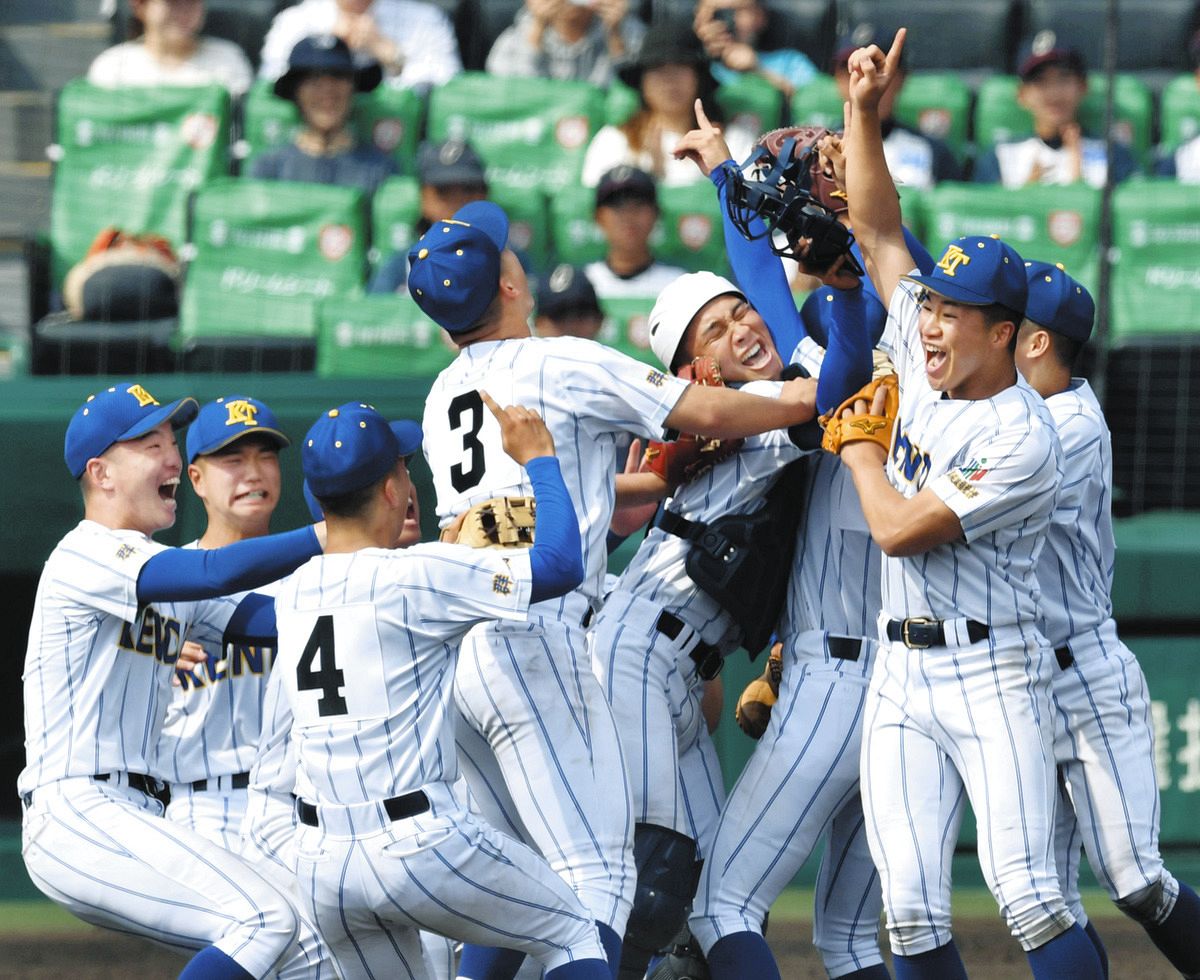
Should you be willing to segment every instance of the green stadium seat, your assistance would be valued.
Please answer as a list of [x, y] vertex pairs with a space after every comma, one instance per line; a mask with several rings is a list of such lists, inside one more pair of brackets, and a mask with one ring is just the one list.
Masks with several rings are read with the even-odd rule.
[[656, 237], [650, 240], [660, 261], [683, 267], [690, 271], [710, 271], [723, 275], [730, 274], [724, 243], [722, 215], [715, 190], [707, 180], [696, 184], [673, 187], [659, 187], [661, 241]]
[[1069, 273], [1094, 290], [1096, 285], [1101, 191], [1082, 184], [1066, 186], [1036, 185], [1017, 190], [1011, 190], [992, 185], [946, 182], [926, 192], [923, 203], [925, 243], [933, 255], [938, 255], [946, 243], [964, 235], [998, 235], [1016, 249], [1024, 258], [1063, 264]]
[[790, 106], [791, 122], [796, 124], [822, 126], [832, 130], [841, 130], [843, 125], [843, 102], [835, 81], [831, 76], [822, 75], [796, 91], [793, 95]]
[[763, 78], [752, 75], [742, 75], [736, 81], [718, 86], [715, 98], [724, 115], [727, 125], [738, 123], [751, 133], [758, 134], [777, 128], [783, 123], [784, 98], [782, 93]]
[[480, 72], [465, 72], [432, 91], [429, 102], [428, 137], [434, 141], [458, 136], [469, 140], [487, 164], [489, 179], [500, 179], [509, 184], [554, 193], [578, 179], [587, 145], [605, 119], [605, 94], [599, 87], [583, 82], [567, 82], [541, 78], [499, 78]]
[[[414, 173], [417, 147], [424, 122], [425, 100], [411, 90], [380, 86], [375, 91], [355, 96], [353, 121], [358, 139], [393, 155], [403, 173]], [[242, 102], [242, 133], [236, 149], [245, 166], [261, 153], [290, 142], [301, 127], [296, 104], [274, 96], [271, 82], [259, 79], [251, 88]]]
[[1163, 90], [1160, 103], [1161, 145], [1165, 150], [1172, 150], [1200, 133], [1200, 87], [1197, 83], [1195, 75], [1189, 73], [1173, 79]]
[[549, 199], [550, 222], [555, 260], [576, 265], [581, 265], [603, 258], [606, 251], [606, 241], [594, 219], [595, 189], [578, 185], [563, 188]]
[[1110, 298], [1112, 339], [1200, 333], [1200, 196], [1194, 187], [1170, 180], [1125, 181], [1113, 194], [1113, 241], [1116, 248]]
[[316, 373], [324, 377], [432, 377], [453, 360], [456, 352], [448, 343], [442, 330], [420, 310], [410, 297], [397, 295], [369, 296], [326, 300], [318, 305], [318, 321]]
[[372, 231], [371, 252], [372, 266], [377, 267], [395, 253], [407, 251], [416, 238], [415, 228], [420, 218], [420, 187], [416, 176], [389, 177], [378, 189], [371, 200]]
[[911, 74], [906, 78], [895, 107], [895, 116], [899, 121], [947, 144], [961, 162], [966, 156], [970, 118], [971, 92], [965, 81], [957, 74], [928, 72]]
[[[1032, 134], [1032, 117], [1017, 102], [1018, 79], [1014, 76], [993, 76], [982, 83], [978, 92], [974, 117], [975, 142], [980, 147], [989, 147], [1001, 142], [1023, 139]], [[1147, 86], [1133, 75], [1117, 75], [1114, 96], [1114, 116], [1113, 131], [1116, 138], [1130, 146], [1136, 159], [1145, 163], [1151, 146], [1153, 111], [1153, 99]], [[1092, 73], [1089, 77], [1088, 93], [1080, 109], [1080, 116], [1083, 127], [1088, 133], [1099, 134], [1103, 131], [1104, 105], [1107, 82], [1103, 75]]]
[[59, 95], [56, 128], [56, 146], [50, 221], [51, 282], [59, 285], [69, 268], [82, 259], [98, 232], [111, 225], [135, 233], [153, 232], [167, 237], [178, 249], [185, 240], [188, 195], [211, 178], [227, 172], [230, 105], [228, 93], [221, 87], [110, 90], [98, 88], [81, 79], [70, 82]]
[[367, 250], [365, 203], [361, 190], [330, 185], [224, 178], [210, 182], [197, 193], [193, 203], [190, 241], [194, 254], [187, 270], [180, 311], [180, 337], [260, 337], [313, 338], [317, 332], [317, 301], [350, 293], [363, 285]]
[[489, 180], [489, 198], [504, 208], [510, 220], [510, 232], [509, 243], [526, 261], [534, 273], [541, 273], [549, 268], [552, 255], [552, 246], [549, 215], [546, 196], [540, 193], [531, 193], [529, 188], [520, 183], [513, 183], [502, 174]]
[[619, 80], [614, 80], [609, 87], [605, 102], [604, 123], [619, 126], [628, 120], [640, 108], [640, 97], [637, 91]]
[[604, 314], [604, 320], [597, 340], [624, 353], [657, 367], [661, 366], [649, 345], [648, 317], [657, 297], [650, 296], [600, 300], [600, 304]]

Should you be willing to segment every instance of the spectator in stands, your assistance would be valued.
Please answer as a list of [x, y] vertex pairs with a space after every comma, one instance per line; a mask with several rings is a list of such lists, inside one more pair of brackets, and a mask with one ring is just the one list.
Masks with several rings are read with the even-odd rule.
[[[1024, 47], [1018, 62], [1018, 103], [1032, 114], [1034, 135], [1024, 140], [1001, 143], [981, 154], [975, 163], [974, 178], [977, 182], [1000, 183], [1007, 188], [1017, 188], [1036, 183], [1062, 185], [1082, 181], [1093, 187], [1102, 187], [1108, 175], [1105, 140], [1084, 136], [1079, 121], [1079, 109], [1087, 93], [1087, 74], [1083, 58], [1075, 48], [1059, 42], [1053, 31], [1041, 31]], [[1137, 166], [1129, 147], [1118, 143], [1114, 145], [1113, 182], [1120, 182], [1136, 172]]]
[[[714, 98], [716, 86], [705, 52], [689, 23], [655, 22], [647, 32], [638, 58], [619, 69], [620, 79], [640, 93], [640, 108], [623, 125], [605, 125], [594, 135], [585, 155], [581, 178], [585, 186], [596, 186], [606, 172], [623, 163], [643, 169], [664, 185], [673, 186], [702, 182], [705, 178], [688, 159], [676, 160], [672, 153], [681, 136], [698, 126], [694, 106], [699, 97], [710, 120], [720, 122], [722, 117]], [[724, 134], [738, 161], [745, 158], [756, 135], [739, 126], [730, 126]]]
[[[417, 165], [420, 188], [420, 215], [414, 230], [418, 236], [423, 235], [434, 222], [450, 219], [464, 204], [488, 198], [488, 190], [484, 163], [472, 146], [463, 140], [452, 139], [441, 142], [424, 142], [418, 150]], [[372, 293], [405, 293], [407, 289], [408, 262], [406, 251], [394, 254], [380, 266], [370, 281], [368, 291]]]
[[487, 57], [485, 70], [494, 75], [512, 77], [541, 77], [559, 80], [579, 80], [607, 87], [612, 81], [617, 67], [638, 53], [645, 30], [644, 24], [628, 12], [629, 0], [584, 0], [525, 0], [525, 6], [518, 11], [513, 23], [498, 36]]
[[319, 35], [302, 39], [291, 52], [287, 71], [276, 80], [273, 90], [278, 97], [296, 102], [303, 125], [293, 142], [262, 154], [251, 162], [250, 176], [258, 178], [354, 186], [371, 193], [398, 169], [393, 158], [372, 145], [358, 144], [350, 124], [354, 93], [372, 91], [381, 81], [380, 65], [357, 65], [346, 43], [333, 35]]
[[569, 336], [595, 340], [600, 332], [604, 316], [595, 291], [583, 269], [567, 264], [561, 264], [539, 282], [536, 298], [535, 334], [540, 337]]
[[237, 96], [249, 89], [253, 74], [249, 60], [238, 45], [230, 41], [201, 35], [205, 14], [204, 0], [130, 0], [130, 24], [131, 39], [106, 50], [94, 60], [88, 71], [88, 81], [107, 88], [136, 87], [221, 85]]
[[589, 263], [584, 271], [601, 299], [630, 297], [654, 299], [670, 283], [688, 270], [658, 262], [650, 246], [650, 239], [660, 215], [655, 181], [649, 174], [634, 167], [622, 164], [604, 174], [596, 188], [594, 217], [608, 244], [608, 249], [604, 259]]
[[698, 0], [693, 28], [713, 62], [712, 71], [719, 84], [728, 84], [745, 75], [756, 75], [766, 80], [789, 100], [796, 90], [814, 79], [820, 72], [804, 52], [793, 49], [760, 50], [761, 43], [768, 38], [769, 12], [760, 0]]
[[[879, 109], [884, 139], [884, 151], [889, 170], [896, 182], [905, 186], [927, 189], [942, 181], [963, 179], [961, 168], [951, 149], [942, 141], [903, 124], [893, 117], [893, 110], [908, 73], [903, 60], [896, 81], [882, 99]], [[862, 24], [840, 40], [832, 60], [832, 72], [843, 100], [849, 100], [849, 58], [855, 49], [876, 43], [886, 50], [891, 39], [878, 38], [870, 25]]]
[[260, 77], [274, 80], [286, 71], [289, 54], [300, 40], [311, 35], [332, 34], [345, 42], [360, 62], [374, 61], [380, 65], [389, 84], [395, 87], [424, 90], [447, 81], [463, 69], [453, 26], [443, 11], [430, 3], [413, 0], [302, 0], [297, 5], [284, 8], [276, 15], [264, 42], [261, 59]]
[[[1158, 162], [1155, 169], [1156, 174], [1160, 176], [1175, 177], [1182, 183], [1200, 183], [1200, 134], [1179, 145], [1174, 151], [1162, 157]], [[1189, 55], [1197, 87], [1200, 90], [1200, 29], [1192, 37], [1189, 44]]]

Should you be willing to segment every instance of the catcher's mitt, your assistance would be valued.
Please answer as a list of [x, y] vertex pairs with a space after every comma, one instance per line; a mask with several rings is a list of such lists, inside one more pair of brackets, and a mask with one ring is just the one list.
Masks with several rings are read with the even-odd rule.
[[[897, 376], [893, 373], [874, 380], [852, 395], [831, 412], [821, 416], [819, 420], [824, 432], [822, 448], [836, 454], [847, 444], [865, 440], [874, 442], [886, 451], [890, 451], [893, 425], [898, 414], [899, 396]], [[869, 406], [880, 386], [886, 389], [886, 400], [883, 414], [857, 413], [850, 418], [842, 418], [843, 412], [848, 409], [853, 412], [856, 400], [865, 400]]]
[[782, 673], [782, 649], [780, 644], [775, 644], [772, 648], [764, 673], [749, 683], [739, 697], [735, 712], [735, 719], [740, 728], [748, 735], [756, 740], [761, 738], [767, 728], [773, 705], [777, 702]]
[[[735, 454], [743, 444], [743, 439], [716, 439], [682, 433], [676, 441], [668, 443], [654, 441], [648, 442], [644, 457], [644, 467], [657, 475], [673, 488], [697, 478], [718, 463]], [[693, 359], [692, 363], [680, 369], [678, 376], [693, 383], [708, 386], [724, 386], [718, 362], [710, 356], [700, 356]]]
[[491, 498], [473, 506], [463, 515], [461, 520], [446, 530], [452, 534], [443, 533], [442, 539], [475, 548], [527, 548], [533, 545], [536, 510], [536, 502], [532, 496]]

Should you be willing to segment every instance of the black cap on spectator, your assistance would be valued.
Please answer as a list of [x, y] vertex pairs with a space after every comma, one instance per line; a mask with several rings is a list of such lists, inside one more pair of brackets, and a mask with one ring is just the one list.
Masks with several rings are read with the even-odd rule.
[[1039, 32], [1022, 46], [1018, 59], [1018, 75], [1022, 81], [1029, 81], [1042, 69], [1049, 66], [1057, 66], [1062, 67], [1081, 77], [1086, 78], [1086, 67], [1082, 56], [1077, 49], [1065, 43], [1061, 43], [1053, 31], [1045, 30]]
[[314, 74], [343, 74], [351, 77], [358, 92], [372, 91], [380, 84], [383, 75], [381, 66], [375, 61], [357, 62], [345, 41], [331, 34], [322, 34], [302, 38], [289, 53], [287, 71], [275, 81], [273, 89], [275, 96], [294, 101], [296, 87], [303, 76]]
[[629, 165], [619, 165], [606, 172], [600, 179], [597, 185], [595, 197], [595, 207], [599, 208], [604, 205], [614, 205], [629, 200], [642, 201], [657, 206], [657, 190], [654, 178], [644, 171]]
[[449, 139], [441, 142], [424, 142], [419, 148], [417, 162], [418, 177], [421, 184], [434, 187], [461, 186], [487, 186], [484, 163], [471, 144], [461, 139]]
[[602, 313], [596, 294], [583, 269], [566, 264], [560, 264], [540, 282], [537, 292], [537, 315], [557, 319], [574, 314]]
[[705, 99], [716, 87], [716, 81], [711, 72], [709, 58], [693, 29], [690, 21], [674, 20], [654, 20], [646, 31], [638, 55], [618, 68], [618, 75], [622, 82], [634, 89], [640, 89], [641, 80], [645, 70], [666, 65], [691, 65], [697, 70], [700, 82], [700, 98]]

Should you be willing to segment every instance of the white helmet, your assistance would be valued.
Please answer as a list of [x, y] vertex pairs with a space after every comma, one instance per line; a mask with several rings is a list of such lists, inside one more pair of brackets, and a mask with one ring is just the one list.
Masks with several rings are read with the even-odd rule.
[[661, 291], [648, 318], [650, 348], [669, 371], [683, 336], [692, 320], [702, 307], [716, 297], [732, 293], [745, 299], [740, 289], [729, 280], [707, 271], [681, 275]]

